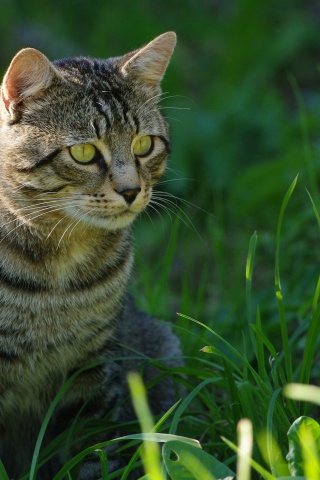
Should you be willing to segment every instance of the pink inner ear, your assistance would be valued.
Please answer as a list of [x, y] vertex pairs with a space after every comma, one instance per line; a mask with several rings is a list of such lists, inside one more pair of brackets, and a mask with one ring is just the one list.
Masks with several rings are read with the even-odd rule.
[[19, 99], [19, 96], [18, 83], [15, 78], [11, 78], [11, 73], [9, 70], [4, 79], [4, 81], [2, 87], [2, 94], [3, 100], [7, 110], [8, 110], [11, 104], [14, 103], [18, 103]]
[[144, 47], [134, 53], [122, 67], [121, 70], [124, 75], [127, 75], [131, 71], [138, 77], [139, 77], [144, 81], [151, 84], [159, 84], [161, 81], [173, 52], [176, 42], [176, 36], [174, 32], [168, 32], [156, 38]]
[[46, 57], [40, 52], [32, 48], [28, 48], [21, 51], [14, 57], [4, 78], [2, 89], [2, 97], [7, 110], [14, 109], [19, 102], [29, 97], [37, 95], [37, 93], [50, 85], [56, 73], [54, 68]]

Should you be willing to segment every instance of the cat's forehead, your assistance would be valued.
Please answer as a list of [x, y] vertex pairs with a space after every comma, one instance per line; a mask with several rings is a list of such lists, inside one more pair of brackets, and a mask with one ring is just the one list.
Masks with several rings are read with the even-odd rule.
[[76, 57], [72, 58], [66, 58], [52, 62], [59, 72], [70, 81], [80, 84], [90, 84], [98, 80], [101, 82], [114, 81], [118, 78], [120, 80], [118, 64], [117, 58], [113, 58], [105, 60], [94, 59], [87, 57]]

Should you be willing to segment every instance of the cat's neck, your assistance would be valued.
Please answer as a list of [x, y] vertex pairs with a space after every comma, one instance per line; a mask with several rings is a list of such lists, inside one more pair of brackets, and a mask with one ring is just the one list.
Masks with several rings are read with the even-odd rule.
[[133, 260], [131, 232], [130, 228], [114, 231], [109, 231], [88, 225], [77, 224], [70, 233], [62, 222], [54, 230], [49, 226], [38, 229], [25, 225], [18, 226], [13, 224], [5, 228], [0, 226], [0, 248], [2, 255], [3, 263], [21, 271], [21, 275], [33, 275], [47, 283], [49, 289], [59, 289], [67, 288], [70, 283], [75, 284], [87, 281], [90, 286], [90, 278], [86, 279], [86, 272], [92, 276], [92, 282], [95, 282], [94, 271], [97, 277], [101, 276], [106, 269], [113, 269], [123, 262], [127, 263], [126, 272], [122, 284], [124, 292], [126, 282], [130, 277]]

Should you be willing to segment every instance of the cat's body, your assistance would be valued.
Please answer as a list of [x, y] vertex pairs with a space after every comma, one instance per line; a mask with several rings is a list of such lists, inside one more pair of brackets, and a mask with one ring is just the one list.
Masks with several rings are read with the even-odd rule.
[[[155, 325], [155, 320], [136, 311], [127, 293], [133, 259], [130, 223], [150, 202], [153, 185], [163, 173], [169, 146], [168, 128], [157, 107], [160, 92], [159, 85], [175, 44], [175, 34], [169, 33], [159, 37], [142, 49], [125, 56], [103, 61], [80, 58], [51, 63], [39, 52], [32, 49], [23, 50], [13, 59], [2, 85], [0, 142], [1, 146], [0, 180], [0, 456], [10, 476], [17, 478], [30, 462], [37, 434], [50, 403], [66, 380], [77, 370], [93, 362], [105, 361], [80, 374], [58, 404], [52, 423], [47, 433], [48, 439], [67, 427], [82, 406], [81, 418], [103, 418], [109, 414], [114, 419], [129, 419], [130, 406], [120, 404], [127, 396], [126, 372], [135, 369], [148, 357], [159, 358], [179, 356], [180, 352], [177, 339], [168, 328]], [[150, 401], [155, 413], [162, 413], [175, 401], [171, 381], [165, 378], [150, 394]], [[78, 479], [94, 480], [101, 477], [98, 462], [84, 464]], [[52, 480], [53, 473], [60, 467], [58, 459], [53, 459], [51, 467], [44, 468], [38, 478]], [[157, 370], [150, 365], [145, 368], [146, 382], [157, 374]]]

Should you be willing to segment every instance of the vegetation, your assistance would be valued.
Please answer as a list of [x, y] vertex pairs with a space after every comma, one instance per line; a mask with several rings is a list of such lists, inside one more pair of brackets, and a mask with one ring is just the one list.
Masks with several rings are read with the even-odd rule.
[[[154, 205], [135, 227], [137, 273], [132, 289], [140, 307], [173, 324], [181, 340], [186, 360], [185, 367], [170, 371], [177, 384], [184, 384], [186, 392], [180, 403], [153, 427], [152, 419], [145, 425], [143, 420], [148, 411], [143, 399], [143, 388], [135, 376], [130, 383], [145, 437], [142, 460], [151, 479], [161, 479], [160, 451], [150, 449], [148, 438], [163, 442], [162, 457], [172, 479], [249, 478], [248, 464], [252, 465], [252, 478], [320, 478], [319, 391], [309, 387], [306, 394], [301, 385], [317, 384], [320, 374], [319, 351], [320, 311], [319, 248], [320, 204], [319, 181], [320, 97], [318, 64], [320, 11], [316, 1], [279, 0], [179, 1], [163, 0], [159, 2], [98, 0], [91, 2], [75, 0], [50, 2], [3, 0], [0, 28], [1, 45], [0, 59], [3, 70], [16, 51], [23, 46], [35, 46], [52, 58], [76, 54], [105, 57], [126, 52], [171, 29], [178, 32], [178, 47], [163, 84], [165, 94], [161, 105], [171, 125], [173, 148], [167, 176], [159, 186]], [[66, 432], [39, 453], [37, 447], [31, 471], [22, 480], [36, 479], [36, 466], [62, 447], [67, 451], [76, 435], [88, 440], [88, 448], [67, 463], [55, 480], [75, 478], [73, 470], [84, 456], [95, 450], [100, 457], [103, 478], [115, 478], [107, 473], [107, 460], [101, 445], [93, 446], [89, 439], [95, 431], [115, 432], [117, 426], [106, 419], [105, 424], [87, 425], [75, 423], [71, 432]], [[121, 442], [120, 454], [128, 456], [129, 465], [121, 475], [124, 480], [136, 461], [127, 450], [128, 442]], [[129, 444], [139, 443], [141, 437], [139, 425], [129, 425], [132, 432]], [[46, 422], [60, 399], [56, 398]], [[0, 478], [6, 479], [6, 473], [0, 469]]]

